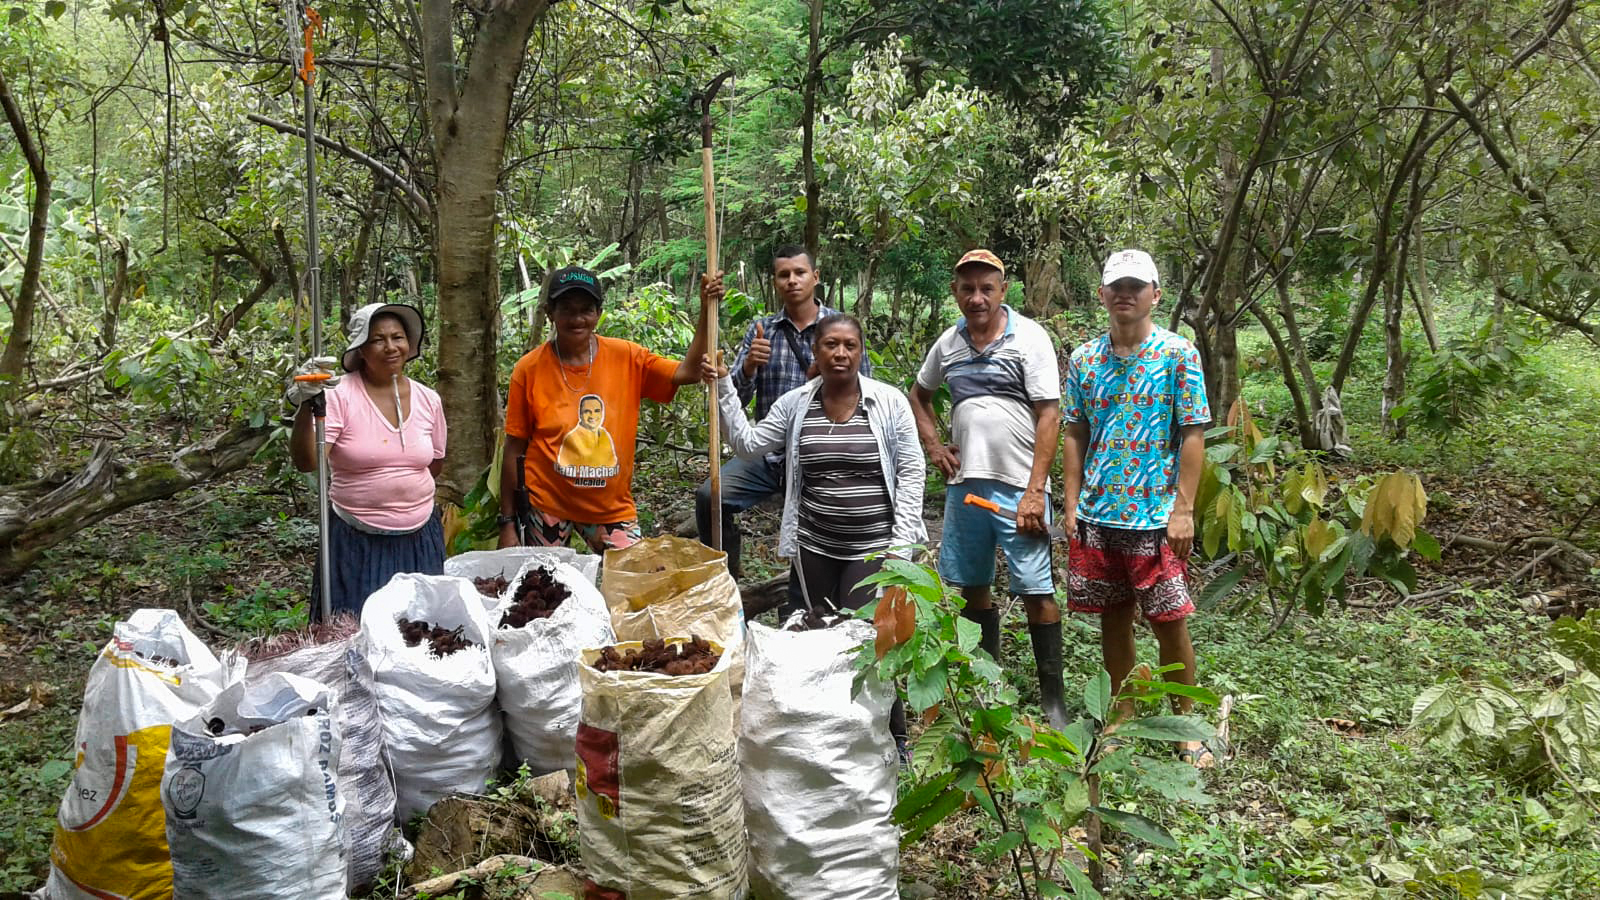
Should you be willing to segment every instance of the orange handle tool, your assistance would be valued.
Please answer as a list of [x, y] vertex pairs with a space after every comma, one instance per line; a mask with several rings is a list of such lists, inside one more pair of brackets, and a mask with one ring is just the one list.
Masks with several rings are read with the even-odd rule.
[[1001, 506], [993, 501], [970, 493], [965, 496], [964, 504], [973, 505], [1015, 521], [1017, 516], [1015, 511]]
[[293, 376], [293, 380], [297, 382], [322, 382], [330, 379], [333, 375], [326, 373], [313, 373]]

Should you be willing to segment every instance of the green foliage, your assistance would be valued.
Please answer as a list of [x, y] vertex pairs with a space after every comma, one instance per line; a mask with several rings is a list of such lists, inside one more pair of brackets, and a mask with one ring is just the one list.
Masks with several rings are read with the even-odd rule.
[[[1553, 651], [1547, 653], [1547, 683], [1523, 687], [1501, 679], [1451, 679], [1430, 687], [1418, 696], [1412, 707], [1412, 725], [1446, 752], [1462, 753], [1491, 768], [1500, 777], [1545, 792], [1558, 782], [1571, 794], [1560, 820], [1566, 834], [1586, 825], [1600, 810], [1600, 677], [1584, 662]], [[1589, 661], [1600, 642], [1600, 616], [1592, 613], [1583, 620], [1563, 619], [1551, 631], [1560, 645], [1577, 647]]]
[[1329, 598], [1344, 602], [1350, 580], [1373, 575], [1405, 595], [1415, 590], [1417, 573], [1407, 557], [1412, 552], [1436, 560], [1441, 552], [1437, 541], [1419, 526], [1426, 512], [1426, 496], [1417, 477], [1406, 473], [1356, 477], [1334, 491], [1321, 464], [1283, 443], [1277, 435], [1264, 436], [1241, 401], [1230, 416], [1231, 424], [1211, 429], [1205, 436], [1222, 442], [1209, 444], [1196, 500], [1197, 544], [1208, 559], [1237, 554], [1235, 566], [1208, 585], [1199, 598], [1203, 607], [1214, 604], [1241, 583], [1245, 571], [1260, 571], [1265, 595], [1280, 626], [1299, 607], [1321, 616]]
[[[1071, 847], [1093, 859], [1097, 849], [1071, 838], [1070, 831], [1091, 814], [1129, 839], [1160, 847], [1175, 848], [1174, 838], [1149, 815], [1160, 803], [1207, 803], [1194, 767], [1165, 755], [1147, 756], [1135, 750], [1136, 741], [1166, 743], [1210, 739], [1215, 732], [1200, 718], [1150, 714], [1176, 693], [1214, 704], [1213, 693], [1149, 676], [1129, 678], [1120, 698], [1111, 697], [1109, 676], [1102, 670], [1082, 690], [1088, 714], [1059, 732], [1021, 712], [1016, 691], [1003, 679], [998, 664], [977, 647], [981, 636], [977, 624], [960, 616], [963, 600], [930, 568], [891, 558], [870, 582], [887, 587], [884, 597], [860, 613], [874, 618], [881, 603], [913, 603], [917, 624], [909, 639], [878, 657], [871, 643], [862, 647], [857, 660], [859, 679], [871, 674], [888, 682], [905, 681], [909, 707], [930, 722], [917, 743], [912, 768], [913, 784], [895, 808], [904, 847], [914, 844], [932, 828], [966, 806], [978, 806], [993, 825], [993, 833], [978, 848], [979, 855], [1009, 857], [1023, 897], [1099, 896], [1086, 874], [1061, 856]], [[1135, 703], [1142, 713], [1130, 719], [1111, 721], [1114, 698]]]
[[1470, 426], [1485, 416], [1493, 403], [1519, 387], [1519, 382], [1526, 377], [1527, 363], [1523, 351], [1527, 341], [1521, 330], [1507, 323], [1498, 323], [1490, 319], [1468, 334], [1448, 339], [1433, 358], [1425, 375], [1415, 384], [1411, 394], [1390, 413], [1395, 418], [1405, 418], [1435, 437], [1441, 443], [1466, 434]]

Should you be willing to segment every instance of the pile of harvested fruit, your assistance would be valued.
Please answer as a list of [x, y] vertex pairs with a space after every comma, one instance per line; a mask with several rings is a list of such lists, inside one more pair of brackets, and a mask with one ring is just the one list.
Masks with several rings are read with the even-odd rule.
[[619, 652], [616, 646], [604, 647], [600, 656], [592, 665], [600, 671], [641, 671], [676, 676], [708, 673], [717, 665], [721, 654], [702, 638], [694, 635], [688, 642], [669, 644], [661, 639], [645, 640], [641, 648], [632, 648]]
[[509, 585], [508, 579], [500, 576], [492, 576], [488, 577], [474, 577], [473, 581], [476, 588], [482, 595], [493, 598], [498, 598]]
[[401, 616], [397, 621], [401, 634], [407, 646], [414, 648], [426, 640], [434, 657], [444, 657], [467, 648], [481, 646], [463, 637], [464, 626], [459, 626], [451, 631], [439, 626], [434, 626], [422, 621], [413, 621]]
[[516, 588], [512, 601], [506, 608], [499, 624], [500, 628], [520, 628], [533, 620], [547, 618], [571, 595], [567, 586], [554, 578], [553, 571], [545, 568], [534, 568], [527, 572]]

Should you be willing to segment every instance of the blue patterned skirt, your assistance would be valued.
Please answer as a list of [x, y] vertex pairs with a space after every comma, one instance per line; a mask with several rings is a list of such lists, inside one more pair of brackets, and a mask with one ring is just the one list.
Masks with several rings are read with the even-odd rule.
[[[397, 573], [442, 574], [444, 544], [440, 510], [436, 507], [427, 522], [413, 532], [396, 535], [373, 534], [356, 529], [336, 514], [330, 514], [329, 531], [330, 586], [333, 612], [349, 612], [358, 618], [368, 596], [382, 587]], [[320, 561], [314, 568], [310, 617], [313, 622], [320, 619]]]

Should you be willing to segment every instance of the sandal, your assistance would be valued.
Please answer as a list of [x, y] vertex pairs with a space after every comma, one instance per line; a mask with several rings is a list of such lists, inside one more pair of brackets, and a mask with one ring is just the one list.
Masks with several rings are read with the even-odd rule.
[[1179, 748], [1176, 755], [1178, 760], [1202, 770], [1215, 768], [1218, 762], [1212, 750], [1202, 743], [1199, 747], [1185, 748]]

